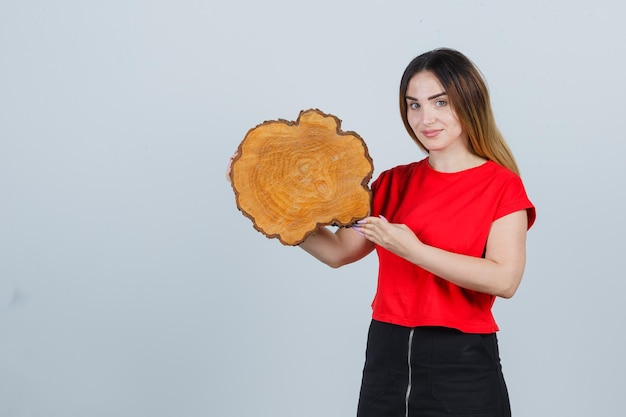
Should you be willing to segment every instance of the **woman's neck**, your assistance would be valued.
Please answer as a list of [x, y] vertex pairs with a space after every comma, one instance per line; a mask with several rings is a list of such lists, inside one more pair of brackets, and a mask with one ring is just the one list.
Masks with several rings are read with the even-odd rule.
[[458, 172], [480, 166], [488, 160], [484, 158], [469, 152], [465, 153], [459, 153], [451, 154], [447, 153], [431, 152], [429, 155], [428, 160], [429, 164], [434, 170], [445, 173], [449, 173]]

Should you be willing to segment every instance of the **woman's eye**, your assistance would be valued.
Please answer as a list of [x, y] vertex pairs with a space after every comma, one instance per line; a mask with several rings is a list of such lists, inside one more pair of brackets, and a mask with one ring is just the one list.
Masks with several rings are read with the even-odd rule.
[[435, 103], [436, 106], [441, 107], [448, 105], [446, 104], [448, 103], [444, 100], [437, 100]]
[[410, 103], [410, 108], [413, 109], [418, 109], [420, 107], [418, 103]]

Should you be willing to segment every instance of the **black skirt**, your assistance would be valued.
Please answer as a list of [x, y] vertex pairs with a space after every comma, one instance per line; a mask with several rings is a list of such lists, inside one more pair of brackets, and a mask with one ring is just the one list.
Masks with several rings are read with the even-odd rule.
[[376, 321], [372, 321], [369, 330], [365, 363], [358, 408], [358, 417], [429, 417], [452, 416], [475, 417], [507, 417], [511, 415], [508, 395], [501, 369], [496, 334], [471, 334], [448, 328], [438, 327], [422, 327], [410, 328]]

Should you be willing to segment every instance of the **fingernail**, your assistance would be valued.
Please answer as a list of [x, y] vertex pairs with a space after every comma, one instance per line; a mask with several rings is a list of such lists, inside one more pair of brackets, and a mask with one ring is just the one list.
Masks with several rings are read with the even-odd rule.
[[379, 215], [379, 217], [388, 222], [388, 221], [383, 215]]
[[357, 224], [366, 224], [367, 222], [367, 220], [361, 220], [357, 221]]

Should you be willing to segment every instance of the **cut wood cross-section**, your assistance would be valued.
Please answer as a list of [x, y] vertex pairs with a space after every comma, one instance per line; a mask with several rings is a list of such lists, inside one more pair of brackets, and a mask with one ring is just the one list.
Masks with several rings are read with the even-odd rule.
[[355, 132], [344, 132], [340, 129], [341, 121], [335, 116], [314, 109], [300, 112], [296, 122], [282, 120], [268, 121], [249, 130], [239, 147], [231, 166], [231, 182], [239, 210], [253, 222], [255, 228], [269, 238], [277, 238], [285, 245], [297, 245], [320, 226], [348, 226], [369, 215], [371, 194], [368, 184], [373, 174], [373, 163], [363, 139]]

